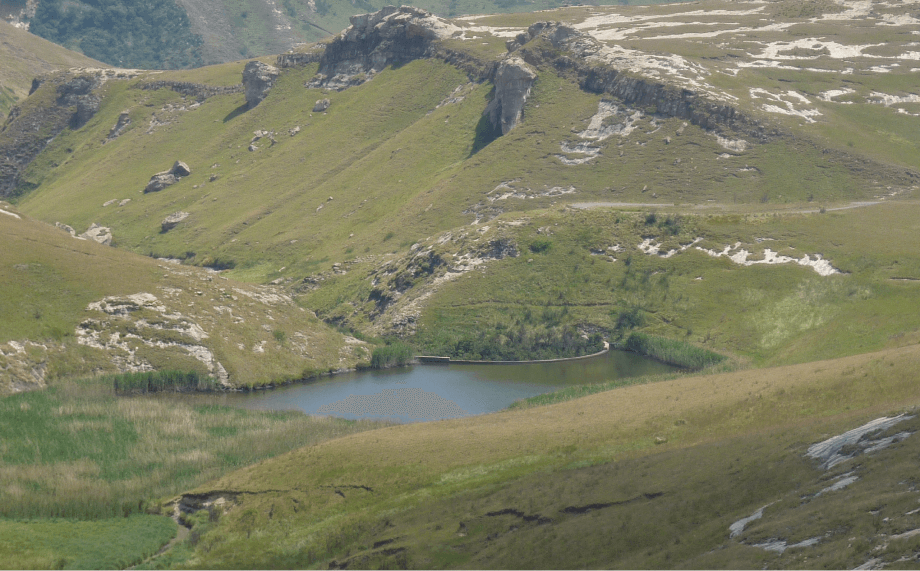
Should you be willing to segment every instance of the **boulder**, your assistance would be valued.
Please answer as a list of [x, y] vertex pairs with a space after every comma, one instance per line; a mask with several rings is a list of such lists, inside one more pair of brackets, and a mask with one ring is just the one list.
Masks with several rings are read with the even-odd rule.
[[513, 56], [502, 61], [497, 67], [493, 81], [495, 88], [495, 96], [486, 109], [492, 124], [496, 128], [500, 127], [504, 136], [520, 122], [525, 101], [537, 76], [536, 72], [521, 57]]
[[167, 172], [158, 173], [152, 176], [145, 188], [143, 193], [158, 192], [178, 182], [178, 178], [167, 171]]
[[329, 107], [331, 103], [328, 98], [323, 98], [325, 99], [317, 100], [313, 108], [312, 112], [322, 112], [326, 111]]
[[93, 223], [86, 232], [82, 233], [79, 237], [86, 239], [91, 240], [103, 245], [111, 246], [113, 241], [112, 233], [110, 228]]
[[276, 67], [268, 65], [258, 61], [252, 61], [246, 64], [242, 74], [242, 82], [245, 89], [245, 96], [249, 109], [254, 108], [266, 97], [278, 76], [280, 72]]
[[190, 214], [186, 212], [182, 211], [178, 211], [166, 217], [161, 223], [162, 232], [164, 233], [172, 229], [176, 226], [181, 222], [190, 216]]
[[154, 174], [149, 181], [144, 190], [144, 193], [157, 192], [166, 188], [179, 181], [182, 177], [189, 176], [192, 172], [189, 166], [185, 163], [181, 161], [176, 161], [170, 170]]
[[174, 175], [178, 177], [182, 177], [189, 176], [192, 172], [189, 166], [185, 163], [181, 161], [176, 161], [172, 168], [169, 172]]

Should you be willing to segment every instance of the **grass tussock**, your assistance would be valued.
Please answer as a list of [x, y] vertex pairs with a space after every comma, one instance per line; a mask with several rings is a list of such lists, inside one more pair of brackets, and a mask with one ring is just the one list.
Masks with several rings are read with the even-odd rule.
[[683, 341], [676, 340], [635, 332], [628, 337], [624, 345], [625, 349], [683, 368], [695, 370], [703, 369], [721, 363], [726, 360], [725, 356], [690, 344]]

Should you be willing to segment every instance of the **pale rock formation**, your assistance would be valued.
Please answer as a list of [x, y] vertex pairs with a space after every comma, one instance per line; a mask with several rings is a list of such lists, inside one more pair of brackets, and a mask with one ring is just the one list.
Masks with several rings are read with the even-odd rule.
[[178, 211], [166, 217], [161, 223], [162, 232], [166, 232], [174, 228], [181, 222], [188, 218], [191, 215], [187, 212], [182, 211]]
[[129, 111], [126, 110], [121, 112], [117, 121], [110, 131], [105, 142], [112, 141], [122, 134], [122, 133], [131, 122]]
[[78, 236], [85, 239], [92, 240], [103, 245], [111, 246], [113, 239], [112, 233], [110, 228], [93, 223], [86, 231]]
[[280, 72], [278, 68], [263, 63], [258, 61], [252, 61], [246, 64], [242, 74], [242, 82], [245, 89], [245, 96], [249, 109], [256, 107], [268, 94]]
[[323, 98], [325, 99], [317, 100], [313, 108], [312, 112], [322, 112], [326, 111], [329, 107], [331, 103], [328, 98]]
[[524, 105], [537, 75], [535, 71], [522, 59], [516, 56], [512, 56], [500, 63], [495, 73], [494, 81], [495, 89], [495, 96], [486, 109], [493, 126], [501, 128], [503, 136], [513, 129], [521, 120]]

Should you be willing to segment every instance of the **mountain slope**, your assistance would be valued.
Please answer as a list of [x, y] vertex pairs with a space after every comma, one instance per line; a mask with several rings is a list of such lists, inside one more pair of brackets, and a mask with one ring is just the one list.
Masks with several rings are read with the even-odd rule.
[[[509, 346], [561, 326], [624, 339], [635, 326], [761, 363], [840, 356], [847, 346], [881, 350], [914, 322], [897, 310], [913, 295], [890, 280], [915, 274], [915, 257], [880, 254], [893, 244], [915, 242], [891, 221], [912, 211], [918, 176], [909, 159], [917, 140], [911, 98], [892, 89], [913, 76], [909, 70], [872, 71], [912, 49], [897, 11], [854, 15], [825, 4], [822, 19], [847, 16], [854, 22], [893, 21], [887, 54], [852, 58], [860, 73], [834, 75], [843, 45], [867, 52], [862, 31], [794, 17], [780, 23], [764, 23], [779, 6], [711, 5], [691, 12], [684, 6], [566, 9], [553, 14], [571, 24], [529, 24], [545, 13], [446, 21], [409, 8], [366, 16], [335, 41], [278, 57], [280, 74], [263, 101], [251, 108], [239, 82], [241, 62], [189, 72], [142, 73], [96, 81], [87, 95], [99, 98], [98, 110], [81, 128], [64, 128], [36, 159], [17, 172], [20, 208], [42, 219], [83, 228], [95, 221], [112, 228], [119, 247], [218, 268], [241, 280], [280, 283], [325, 320], [370, 333], [406, 335], [426, 351], [456, 355], [486, 328], [493, 342]], [[515, 90], [498, 75], [502, 65], [535, 70], [517, 125], [496, 138], [489, 111]], [[781, 54], [791, 41], [774, 39], [777, 28], [794, 38], [816, 27], [836, 34], [826, 53]], [[14, 132], [73, 81], [64, 77], [44, 83], [3, 134]], [[826, 328], [874, 311], [900, 316], [830, 342]], [[148, 180], [178, 159], [191, 165], [192, 173], [163, 191], [143, 193]], [[651, 24], [669, 22], [682, 56], [622, 47], [610, 34], [651, 47], [666, 40]], [[726, 41], [701, 53], [699, 26]], [[851, 85], [848, 103], [836, 100], [832, 79]], [[165, 233], [160, 222], [178, 210], [190, 215]], [[763, 102], [786, 83], [788, 107]], [[867, 136], [846, 142], [830, 134], [861, 129]], [[764, 46], [733, 58], [752, 36]], [[130, 123], [115, 139], [109, 136], [125, 112]], [[798, 316], [801, 298], [812, 300], [810, 318]], [[883, 87], [901, 103], [877, 104]], [[756, 321], [723, 319], [749, 311]], [[808, 101], [814, 112], [789, 115]]]

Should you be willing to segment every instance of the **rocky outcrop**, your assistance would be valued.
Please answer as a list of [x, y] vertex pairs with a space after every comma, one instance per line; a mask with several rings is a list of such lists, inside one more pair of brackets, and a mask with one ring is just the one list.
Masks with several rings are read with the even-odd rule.
[[149, 181], [144, 189], [144, 193], [157, 192], [162, 190], [176, 183], [183, 177], [191, 175], [191, 171], [187, 164], [181, 161], [177, 161], [170, 170], [154, 174]]
[[87, 231], [79, 235], [80, 238], [91, 240], [103, 245], [111, 246], [113, 242], [112, 232], [110, 228], [93, 223], [88, 229]]
[[375, 13], [351, 16], [351, 26], [328, 44], [320, 58], [319, 73], [307, 86], [340, 89], [361, 83], [391, 64], [403, 63], [431, 55], [432, 41], [448, 37], [460, 28], [421, 9], [408, 6], [388, 6]]
[[494, 127], [500, 127], [503, 135], [507, 133], [519, 123], [522, 117], [524, 104], [537, 77], [536, 72], [521, 58], [512, 56], [498, 64], [493, 81], [495, 86], [495, 96], [487, 107], [486, 111]]
[[324, 112], [329, 108], [330, 104], [330, 100], [325, 98], [320, 100], [316, 101], [312, 111], [315, 112]]
[[610, 94], [633, 107], [654, 108], [657, 114], [684, 119], [703, 128], [718, 131], [727, 129], [763, 140], [780, 133], [767, 133], [759, 123], [730, 105], [710, 100], [691, 90], [623, 72], [605, 63], [598, 55], [604, 48], [597, 40], [570, 27], [556, 22], [539, 22], [530, 26], [528, 30], [506, 44], [507, 49], [534, 67], [551, 66], [557, 73], [577, 80], [581, 88], [589, 92]]
[[68, 126], [75, 130], [85, 125], [88, 120], [93, 117], [98, 110], [101, 99], [92, 91], [101, 84], [100, 78], [94, 75], [87, 74], [77, 76], [57, 86], [58, 95], [57, 104], [73, 110]]
[[163, 233], [167, 232], [175, 227], [190, 216], [189, 212], [178, 211], [166, 217], [161, 223], [161, 230]]
[[22, 193], [33, 188], [37, 183], [23, 181], [22, 176], [29, 164], [66, 128], [79, 129], [98, 111], [100, 99], [93, 91], [103, 82], [99, 74], [87, 73], [75, 74], [68, 72], [55, 72], [35, 79], [28, 99], [12, 109], [0, 132], [0, 198]]
[[124, 130], [131, 122], [129, 111], [126, 110], [121, 112], [117, 121], [110, 131], [105, 142], [108, 142], [113, 140], [120, 136]]
[[245, 90], [245, 96], [249, 109], [256, 107], [268, 94], [280, 72], [278, 68], [263, 63], [259, 61], [251, 61], [245, 65], [242, 75], [242, 83]]
[[153, 81], [138, 84], [136, 88], [143, 90], [149, 90], [170, 89], [188, 97], [194, 97], [199, 101], [203, 101], [213, 96], [239, 93], [244, 90], [243, 84], [239, 84], [231, 86], [215, 86], [203, 84], [187, 82], [167, 81]]

